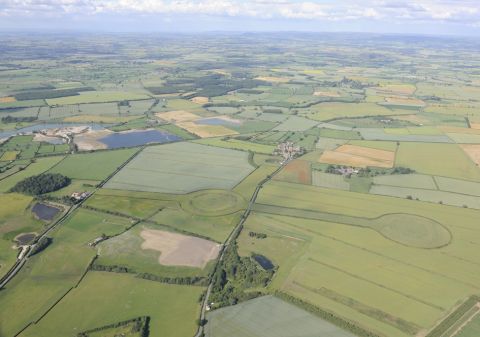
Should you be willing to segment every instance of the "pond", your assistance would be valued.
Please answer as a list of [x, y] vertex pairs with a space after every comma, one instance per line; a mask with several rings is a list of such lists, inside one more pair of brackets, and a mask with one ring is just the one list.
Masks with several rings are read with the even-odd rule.
[[270, 270], [274, 268], [274, 266], [272, 262], [266, 257], [262, 255], [258, 254], [253, 254], [252, 257], [257, 263], [259, 263], [262, 268], [266, 270]]
[[26, 234], [22, 234], [16, 237], [15, 240], [18, 244], [19, 245], [26, 245], [30, 243], [36, 236], [36, 234], [34, 233], [24, 233]]
[[43, 220], [50, 221], [61, 211], [59, 208], [48, 205], [41, 203], [37, 203], [33, 206], [32, 211], [39, 219]]
[[112, 149], [126, 147], [131, 147], [143, 145], [150, 143], [163, 143], [177, 141], [182, 139], [177, 136], [164, 131], [154, 130], [139, 130], [137, 131], [131, 131], [114, 133], [97, 140], [108, 146], [109, 149]]

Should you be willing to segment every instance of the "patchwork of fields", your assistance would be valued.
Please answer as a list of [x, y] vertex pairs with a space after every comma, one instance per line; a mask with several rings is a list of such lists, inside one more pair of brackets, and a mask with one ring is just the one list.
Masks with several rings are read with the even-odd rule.
[[[476, 263], [474, 251], [476, 246], [475, 231], [477, 211], [409, 201], [362, 195], [279, 182], [274, 182], [263, 188], [258, 200], [259, 205], [245, 226], [247, 230], [261, 230], [269, 236], [259, 245], [242, 234], [240, 241], [243, 252], [252, 251], [266, 255], [281, 266], [271, 286], [303, 299], [308, 302], [351, 318], [372, 330], [390, 336], [407, 336], [426, 330], [463, 299], [479, 290], [473, 279], [480, 276], [472, 272], [471, 265]], [[387, 214], [401, 215], [396, 222], [387, 222], [382, 236], [380, 232], [364, 229], [358, 221], [363, 217], [381, 220]], [[421, 250], [398, 243], [417, 242], [424, 234], [426, 242], [438, 242], [442, 248]], [[410, 220], [411, 214], [438, 224], [433, 233], [428, 226], [421, 229]], [[444, 235], [451, 235], [453, 240], [442, 241]], [[461, 226], [457, 221], [458, 217], [463, 219]], [[355, 225], [351, 219], [358, 219]]]
[[[416, 39], [397, 36], [303, 35], [291, 33], [280, 36], [253, 34], [194, 36], [77, 36], [46, 38], [37, 34], [16, 39], [0, 36], [4, 61], [0, 66], [0, 336], [171, 337], [270, 337], [478, 337], [479, 333], [480, 255], [480, 82], [475, 71], [480, 64], [475, 46], [458, 39]], [[39, 220], [37, 205], [45, 205], [59, 213]]]
[[176, 143], [176, 144], [148, 147], [118, 173], [106, 184], [107, 188], [169, 193], [186, 193], [208, 188], [232, 188], [237, 184], [254, 169], [248, 162], [248, 154], [239, 151], [217, 148], [191, 143]]

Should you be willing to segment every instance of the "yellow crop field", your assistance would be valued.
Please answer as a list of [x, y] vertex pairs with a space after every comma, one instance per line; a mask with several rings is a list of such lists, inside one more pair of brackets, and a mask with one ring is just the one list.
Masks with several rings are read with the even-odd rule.
[[354, 166], [355, 167], [368, 167], [368, 166], [389, 168], [393, 167], [395, 155], [394, 151], [389, 151], [352, 145], [343, 145], [334, 151], [325, 151], [320, 158], [319, 162], [331, 164]]

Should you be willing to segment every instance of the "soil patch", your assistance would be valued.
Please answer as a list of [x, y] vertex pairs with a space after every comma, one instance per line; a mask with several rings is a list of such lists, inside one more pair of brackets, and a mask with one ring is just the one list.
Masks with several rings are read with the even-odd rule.
[[204, 268], [208, 262], [216, 258], [220, 250], [220, 245], [216, 243], [203, 239], [165, 231], [149, 229], [143, 229], [140, 234], [144, 241], [140, 247], [145, 250], [149, 249], [161, 252], [159, 259], [159, 264], [170, 266], [183, 266]]

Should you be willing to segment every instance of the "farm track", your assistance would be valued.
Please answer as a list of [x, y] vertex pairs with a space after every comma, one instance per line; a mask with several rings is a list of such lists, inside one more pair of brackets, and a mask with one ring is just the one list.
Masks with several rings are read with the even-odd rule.
[[[225, 247], [226, 247], [239, 236], [242, 226], [245, 222], [251, 212], [256, 200], [259, 193], [264, 184], [268, 182], [290, 162], [290, 159], [281, 164], [277, 169], [266, 177], [266, 178], [259, 182], [250, 200], [248, 205], [241, 218], [239, 222], [226, 240], [223, 246], [218, 259], [213, 269], [215, 271], [223, 259], [225, 255]], [[209, 282], [208, 287], [203, 300], [200, 315], [200, 321], [204, 320], [206, 315], [206, 308], [209, 302], [209, 298], [211, 291], [213, 283], [213, 272], [209, 278]], [[198, 329], [194, 337], [199, 337], [203, 336], [204, 330], [203, 326], [199, 325]]]

